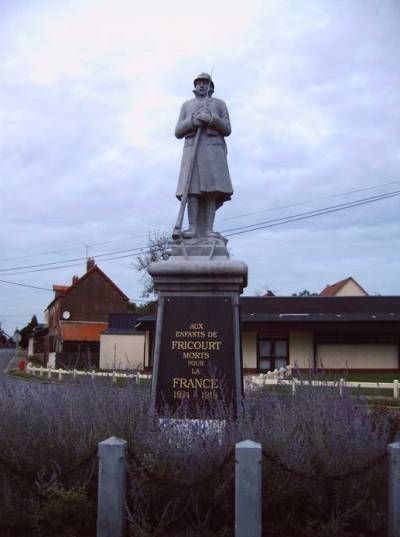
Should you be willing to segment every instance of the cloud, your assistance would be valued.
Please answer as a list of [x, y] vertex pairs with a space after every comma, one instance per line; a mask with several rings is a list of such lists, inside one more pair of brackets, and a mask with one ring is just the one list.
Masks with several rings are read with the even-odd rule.
[[[399, 75], [400, 38], [398, 33], [399, 5], [397, 1], [356, 0], [350, 3], [334, 0], [295, 2], [291, 0], [249, 1], [235, 8], [226, 0], [206, 6], [200, 3], [150, 1], [144, 4], [123, 0], [73, 0], [26, 2], [5, 2], [0, 25], [0, 122], [0, 171], [4, 186], [0, 202], [4, 225], [1, 240], [0, 269], [17, 265], [3, 259], [17, 257], [20, 265], [84, 256], [86, 244], [98, 244], [89, 250], [93, 254], [143, 245], [148, 229], [171, 228], [178, 208], [174, 196], [182, 147], [172, 136], [181, 101], [191, 97], [192, 81], [197, 72], [214, 69], [216, 95], [227, 100], [234, 131], [227, 141], [235, 196], [218, 214], [218, 229], [260, 221], [397, 189], [399, 163]], [[233, 255], [249, 263], [250, 291], [267, 284], [282, 293], [294, 292], [306, 287], [318, 291], [327, 283], [352, 275], [367, 289], [385, 293], [398, 293], [399, 202], [395, 199], [230, 239]], [[127, 259], [101, 265], [131, 298], [140, 295], [140, 281]], [[36, 292], [2, 285], [0, 299], [11, 302], [21, 295], [20, 315], [27, 318], [45, 306], [51, 294], [38, 300]], [[83, 261], [81, 267], [13, 276], [14, 280], [50, 287], [56, 281], [69, 281], [73, 271], [83, 271]], [[5, 305], [0, 311], [0, 319], [12, 314]], [[348, 196], [334, 197], [352, 190], [360, 191]]]

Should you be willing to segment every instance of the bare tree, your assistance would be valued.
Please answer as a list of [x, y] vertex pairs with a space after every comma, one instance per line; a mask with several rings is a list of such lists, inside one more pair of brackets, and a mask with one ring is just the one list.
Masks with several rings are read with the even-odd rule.
[[170, 235], [165, 232], [159, 231], [148, 231], [147, 245], [146, 249], [141, 253], [136, 256], [134, 264], [136, 270], [141, 273], [141, 277], [144, 287], [142, 294], [143, 297], [148, 297], [154, 294], [154, 287], [152, 278], [148, 274], [147, 269], [152, 262], [166, 260], [170, 257]]

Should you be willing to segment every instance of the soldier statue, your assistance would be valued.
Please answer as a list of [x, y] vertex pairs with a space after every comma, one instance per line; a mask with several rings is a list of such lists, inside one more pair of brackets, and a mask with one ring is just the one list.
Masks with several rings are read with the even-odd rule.
[[[182, 105], [175, 131], [176, 138], [185, 138], [181, 167], [176, 196], [183, 203], [187, 203], [189, 229], [180, 232], [180, 236], [187, 239], [224, 238], [213, 229], [216, 210], [226, 201], [230, 199], [233, 192], [227, 161], [227, 149], [225, 141], [225, 137], [230, 135], [231, 129], [229, 116], [225, 101], [212, 97], [214, 90], [214, 84], [210, 75], [202, 72], [194, 81], [194, 91], [195, 97]], [[187, 199], [183, 199], [186, 186]]]

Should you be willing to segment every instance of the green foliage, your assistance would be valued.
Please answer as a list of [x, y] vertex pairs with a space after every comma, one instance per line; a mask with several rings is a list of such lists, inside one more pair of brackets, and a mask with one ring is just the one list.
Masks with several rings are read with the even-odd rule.
[[155, 313], [157, 310], [157, 300], [153, 300], [146, 303], [140, 304], [134, 303], [136, 302], [131, 302], [128, 304], [128, 308], [131, 312], [143, 314], [143, 315], [148, 314]]
[[33, 315], [29, 323], [23, 328], [20, 331], [21, 338], [20, 343], [20, 347], [24, 348], [25, 350], [28, 346], [28, 341], [31, 333], [34, 327], [38, 326], [38, 322], [36, 316], [37, 315]]
[[313, 292], [308, 291], [310, 290], [305, 289], [304, 290], [297, 293], [293, 293], [292, 296], [305, 297], [315, 296], [319, 296], [319, 293]]
[[76, 488], [67, 489], [62, 486], [49, 490], [42, 498], [38, 514], [37, 527], [41, 536], [46, 537], [60, 536], [70, 537], [78, 532], [83, 534], [91, 530], [95, 522], [95, 498], [89, 499], [86, 491], [83, 486]]

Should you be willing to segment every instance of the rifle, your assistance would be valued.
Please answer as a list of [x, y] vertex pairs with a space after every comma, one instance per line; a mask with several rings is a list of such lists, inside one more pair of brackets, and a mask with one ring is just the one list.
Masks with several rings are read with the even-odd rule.
[[194, 166], [196, 160], [197, 152], [202, 130], [201, 125], [197, 129], [195, 136], [191, 154], [188, 173], [187, 177], [182, 194], [181, 202], [179, 211], [177, 219], [175, 226], [173, 230], [172, 237], [175, 240], [182, 236], [182, 229], [184, 214], [187, 203]]

